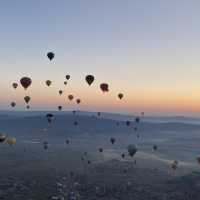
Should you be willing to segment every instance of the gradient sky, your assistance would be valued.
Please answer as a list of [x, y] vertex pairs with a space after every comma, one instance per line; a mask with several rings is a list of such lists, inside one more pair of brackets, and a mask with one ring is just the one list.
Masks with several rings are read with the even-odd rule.
[[[18, 81], [23, 76], [31, 76], [34, 85], [26, 92], [32, 96], [31, 108], [36, 109], [56, 109], [57, 105], [65, 105], [65, 109], [77, 108], [87, 110], [96, 110], [129, 113], [137, 113], [144, 110], [147, 114], [184, 115], [199, 115], [200, 111], [200, 14], [200, 0], [169, 0], [165, 1], [159, 0], [56, 0], [7, 0], [0, 2], [0, 81], [1, 85], [0, 96], [0, 109], [10, 109], [8, 105], [11, 101], [16, 101], [18, 105], [17, 109], [24, 109], [23, 98], [25, 93], [20, 87], [16, 92], [11, 88], [12, 81]], [[67, 100], [67, 96], [70, 92], [84, 101], [79, 107]], [[66, 74], [70, 74], [72, 78], [65, 90], [63, 97], [59, 97], [58, 90], [64, 88], [63, 83]], [[86, 85], [84, 78], [87, 73], [95, 75], [96, 80], [92, 88]], [[109, 82], [111, 93], [103, 95], [99, 89], [100, 82]], [[56, 55], [54, 62], [49, 62], [46, 57], [47, 51], [54, 51]], [[53, 84], [52, 88], [46, 88], [43, 82], [47, 79], [51, 79]], [[119, 101], [116, 96], [121, 90], [125, 95], [124, 101]]]

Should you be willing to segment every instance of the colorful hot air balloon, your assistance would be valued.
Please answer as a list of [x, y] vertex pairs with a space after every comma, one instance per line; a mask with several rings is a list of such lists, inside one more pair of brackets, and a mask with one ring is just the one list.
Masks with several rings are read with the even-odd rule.
[[100, 88], [105, 94], [105, 92], [109, 92], [109, 85], [107, 83], [104, 83], [100, 84]]
[[50, 80], [46, 80], [46, 82], [45, 82], [48, 87], [52, 84], [52, 81]]
[[66, 75], [66, 80], [70, 80], [71, 75], [70, 77], [70, 75]]
[[119, 93], [118, 96], [118, 97], [120, 100], [125, 96], [121, 93]]
[[30, 86], [32, 82], [31, 78], [27, 77], [22, 77], [24, 78], [21, 78], [20, 82], [22, 86], [25, 90]]
[[50, 61], [54, 59], [55, 55], [53, 52], [49, 52], [48, 51], [47, 56]]
[[74, 96], [70, 94], [69, 96], [68, 94], [68, 98], [71, 102], [74, 98]]
[[18, 83], [13, 83], [12, 85], [14, 89], [17, 89], [18, 85]]
[[26, 96], [25, 95], [24, 100], [27, 104], [29, 103], [31, 99], [30, 96]]
[[87, 75], [85, 78], [85, 79], [89, 86], [93, 83], [95, 79], [93, 75]]

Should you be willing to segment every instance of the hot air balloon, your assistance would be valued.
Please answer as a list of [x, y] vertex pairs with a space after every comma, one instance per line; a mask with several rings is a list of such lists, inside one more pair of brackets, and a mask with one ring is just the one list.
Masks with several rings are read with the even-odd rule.
[[29, 103], [31, 99], [30, 96], [26, 96], [25, 95], [24, 100], [27, 104]]
[[100, 84], [100, 88], [105, 94], [105, 92], [109, 92], [109, 85], [107, 83], [104, 83]]
[[69, 96], [68, 94], [68, 98], [71, 102], [73, 100], [74, 96], [70, 94]]
[[13, 83], [12, 85], [14, 89], [17, 89], [18, 85], [18, 83]]
[[116, 138], [111, 137], [110, 140], [111, 144], [114, 144], [116, 140], [114, 139]]
[[7, 136], [5, 135], [7, 134], [0, 133], [0, 143], [6, 142], [5, 141]]
[[137, 150], [136, 146], [134, 145], [129, 145], [127, 148], [129, 155], [132, 157], [136, 154]]
[[67, 81], [64, 81], [64, 85], [67, 85]]
[[49, 146], [47, 141], [43, 142], [43, 147], [45, 150], [48, 149], [48, 145]]
[[47, 121], [50, 123], [51, 123], [54, 117], [54, 115], [50, 113], [46, 114]]
[[78, 99], [76, 100], [77, 104], [80, 104], [82, 102], [80, 101], [82, 100]]
[[171, 168], [175, 171], [177, 169], [178, 165], [178, 160], [177, 162], [176, 160], [171, 163]]
[[139, 123], [140, 121], [140, 117], [136, 117], [135, 120], [136, 123]]
[[63, 91], [61, 90], [59, 90], [59, 94], [62, 95], [63, 93]]
[[125, 154], [123, 152], [121, 155], [122, 158], [125, 158]]
[[20, 82], [22, 86], [25, 90], [30, 86], [32, 82], [31, 78], [27, 77], [22, 77], [24, 78], [21, 78]]
[[103, 152], [103, 148], [99, 148], [99, 152], [102, 153]]
[[76, 111], [74, 110], [72, 112], [74, 116], [76, 113]]
[[78, 124], [78, 122], [76, 121], [74, 121], [74, 125], [77, 126]]
[[157, 145], [153, 145], [153, 149], [155, 152], [158, 148]]
[[15, 107], [16, 105], [16, 103], [14, 102], [12, 102], [10, 103], [11, 107]]
[[66, 75], [66, 80], [69, 80], [70, 79], [70, 75]]
[[200, 164], [200, 156], [196, 156], [198, 157], [196, 158], [198, 163]]
[[28, 109], [30, 109], [30, 106], [28, 105], [25, 107]]
[[118, 97], [120, 100], [122, 99], [124, 95], [121, 93], [120, 94], [119, 92]]
[[101, 115], [101, 113], [99, 112], [97, 114], [99, 118]]
[[89, 166], [91, 163], [91, 161], [89, 159], [87, 163], [88, 163]]
[[49, 87], [52, 83], [52, 81], [50, 80], [46, 80], [46, 85]]
[[6, 143], [7, 141], [7, 144], [11, 146], [16, 144], [16, 138], [14, 137], [9, 137], [11, 138], [7, 138]]
[[93, 83], [95, 79], [93, 75], [87, 75], [85, 78], [85, 79], [89, 86]]
[[58, 106], [58, 110], [61, 111], [62, 111], [62, 106]]
[[48, 51], [47, 56], [50, 61], [54, 59], [55, 55], [53, 52], [49, 52]]
[[129, 126], [130, 126], [130, 121], [126, 121], [126, 125]]
[[71, 143], [70, 142], [67, 138], [66, 143], [67, 144]]

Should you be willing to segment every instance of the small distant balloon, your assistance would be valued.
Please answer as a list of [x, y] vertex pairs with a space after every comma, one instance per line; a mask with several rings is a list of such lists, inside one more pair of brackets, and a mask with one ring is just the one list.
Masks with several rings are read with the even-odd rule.
[[61, 90], [59, 90], [59, 95], [62, 95], [63, 93], [63, 91]]
[[17, 89], [18, 85], [18, 83], [13, 83], [12, 85], [14, 89]]
[[48, 51], [47, 56], [50, 61], [54, 59], [55, 55], [53, 52], [49, 52]]
[[46, 115], [46, 116], [48, 123], [52, 123], [52, 121], [54, 117], [54, 115], [50, 113], [49, 113], [47, 114]]
[[62, 106], [58, 106], [58, 110], [61, 111], [62, 111]]
[[80, 104], [81, 102], [81, 100], [80, 99], [76, 99], [77, 104]]
[[68, 94], [68, 98], [71, 102], [74, 98], [74, 96], [70, 94], [69, 96]]
[[64, 85], [67, 85], [67, 81], [64, 81]]
[[114, 139], [116, 138], [111, 137], [110, 140], [111, 144], [114, 144], [116, 140]]
[[100, 88], [105, 94], [105, 92], [109, 92], [109, 85], [107, 83], [104, 83], [100, 84]]
[[70, 77], [70, 75], [66, 75], [66, 80], [70, 80], [71, 75]]
[[11, 107], [15, 107], [16, 105], [16, 103], [14, 102], [12, 102], [10, 103]]
[[46, 83], [47, 86], [49, 87], [52, 83], [52, 81], [51, 80], [47, 80]]
[[25, 95], [24, 100], [26, 103], [27, 105], [29, 103], [31, 99], [30, 96], [26, 96]]
[[118, 97], [120, 100], [125, 96], [121, 93], [119, 93], [118, 96]]

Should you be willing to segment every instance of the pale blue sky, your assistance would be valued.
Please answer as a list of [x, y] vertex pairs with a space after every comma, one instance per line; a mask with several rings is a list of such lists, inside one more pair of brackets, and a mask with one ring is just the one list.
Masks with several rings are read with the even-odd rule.
[[[94, 105], [90, 102], [95, 101], [96, 93], [93, 89], [94, 95], [90, 94], [90, 99], [88, 105], [82, 105], [82, 109], [91, 109], [100, 108], [104, 110], [113, 110], [121, 112], [138, 111], [143, 109], [147, 112], [194, 113], [194, 106], [200, 106], [200, 92], [200, 67], [199, 69], [200, 59], [199, 55], [200, 49], [200, 1], [190, 0], [97, 0], [56, 0], [7, 0], [0, 2], [0, 43], [1, 95], [0, 109], [5, 109], [10, 99], [15, 97], [19, 101], [23, 91], [14, 94], [10, 86], [13, 81], [17, 81], [22, 75], [27, 75], [33, 78], [32, 96], [34, 97], [34, 108], [45, 108], [44, 96], [38, 99], [38, 91], [44, 93], [45, 89], [41, 86], [48, 77], [56, 82], [55, 89], [61, 87], [65, 74], [70, 73], [73, 78], [71, 91], [82, 95], [90, 93], [83, 83], [85, 74], [89, 73], [94, 74], [99, 82], [108, 81], [112, 86], [113, 95], [122, 90], [126, 95], [126, 100], [119, 110], [119, 105], [109, 108], [114, 98], [110, 97], [107, 100], [108, 104]], [[50, 63], [45, 57], [46, 51], [55, 51], [56, 56], [54, 62]], [[175, 108], [180, 103], [185, 109]], [[55, 107], [51, 103], [49, 107]], [[155, 104], [161, 104], [157, 108]]]

